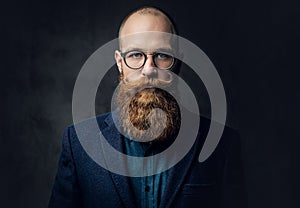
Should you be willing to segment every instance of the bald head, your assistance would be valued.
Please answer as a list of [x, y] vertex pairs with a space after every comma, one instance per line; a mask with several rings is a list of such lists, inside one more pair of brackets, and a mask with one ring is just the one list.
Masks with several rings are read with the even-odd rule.
[[121, 25], [119, 29], [119, 37], [120, 37], [131, 34], [141, 32], [153, 31], [166, 32], [174, 34], [176, 34], [176, 32], [173, 24], [166, 14], [164, 13], [160, 10], [156, 8], [152, 7], [142, 7], [132, 12], [123, 20]]

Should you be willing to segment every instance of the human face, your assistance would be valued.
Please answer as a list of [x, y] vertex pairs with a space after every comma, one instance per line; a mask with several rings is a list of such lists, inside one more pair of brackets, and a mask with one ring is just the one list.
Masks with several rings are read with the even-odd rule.
[[[160, 16], [133, 14], [126, 22], [120, 34], [120, 51], [115, 51], [115, 58], [122, 77], [118, 90], [117, 101], [120, 114], [120, 122], [125, 136], [141, 142], [148, 142], [154, 140], [159, 141], [171, 138], [174, 133], [179, 129], [180, 123], [179, 107], [173, 97], [160, 87], [164, 86], [164, 89], [173, 89], [173, 78], [170, 72], [171, 68], [167, 67], [169, 63], [162, 64], [162, 62], [158, 63], [158, 60], [154, 61], [158, 52], [172, 52], [171, 36], [170, 31], [170, 26], [167, 22], [164, 16]], [[145, 64], [131, 62], [131, 66], [136, 66], [131, 68], [126, 65], [124, 57], [128, 51], [143, 51], [143, 55], [134, 54], [135, 58], [143, 57], [145, 53]], [[164, 115], [159, 111], [153, 111], [153, 109], [163, 109]], [[163, 55], [157, 58], [163, 58]]]
[[[172, 49], [170, 42], [170, 37], [164, 34], [170, 32], [170, 27], [164, 16], [160, 15], [159, 16], [155, 16], [148, 14], [140, 15], [142, 14], [133, 14], [126, 22], [120, 34], [120, 51], [115, 51], [115, 57], [118, 68], [123, 78], [135, 80], [141, 77], [146, 77], [157, 78], [163, 80], [168, 80], [169, 74], [164, 72], [158, 68], [154, 61], [155, 53], [163, 51], [169, 53]], [[145, 63], [141, 68], [137, 69], [133, 69], [128, 67], [125, 63], [124, 58], [123, 59], [120, 52], [124, 53], [135, 50], [136, 51], [141, 51], [148, 56], [147, 57]], [[144, 33], [146, 32], [152, 32], [150, 33]]]

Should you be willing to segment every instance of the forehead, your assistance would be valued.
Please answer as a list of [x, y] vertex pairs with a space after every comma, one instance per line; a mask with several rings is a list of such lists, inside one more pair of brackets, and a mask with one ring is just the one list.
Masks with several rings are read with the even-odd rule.
[[128, 19], [125, 23], [120, 34], [120, 47], [124, 50], [131, 48], [141, 48], [146, 50], [150, 50], [159, 47], [170, 47], [170, 25], [166, 19], [166, 17], [162, 15], [140, 14], [134, 14], [128, 18]]
[[145, 32], [133, 34], [126, 36], [120, 38], [120, 42], [122, 50], [122, 51], [126, 51], [135, 49], [139, 49], [147, 51], [152, 51], [159, 48], [170, 49], [172, 49], [171, 35], [172, 34], [168, 33], [153, 31], [148, 31], [150, 32]]

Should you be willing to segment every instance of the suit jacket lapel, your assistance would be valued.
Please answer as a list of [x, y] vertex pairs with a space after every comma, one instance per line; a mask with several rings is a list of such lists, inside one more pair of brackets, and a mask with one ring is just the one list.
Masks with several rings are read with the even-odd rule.
[[[199, 127], [198, 134], [194, 144], [190, 151], [187, 154], [181, 161], [172, 168], [169, 170], [167, 183], [165, 189], [165, 191], [162, 197], [162, 200], [159, 207], [163, 208], [167, 207], [171, 207], [172, 203], [174, 202], [175, 198], [179, 191], [182, 187], [184, 181], [191, 167], [193, 162], [198, 162], [198, 157], [201, 150], [209, 128], [210, 124], [210, 120], [204, 117], [200, 117], [201, 122], [200, 120], [201, 125]], [[190, 114], [190, 116], [195, 116], [194, 114]]]
[[[135, 207], [134, 205], [135, 203], [132, 191], [130, 188], [129, 178], [125, 176], [117, 174], [110, 172], [110, 175], [115, 185], [116, 190], [118, 193], [124, 205], [124, 207], [126, 207], [130, 208]], [[121, 135], [115, 126], [114, 122], [112, 118], [111, 113], [104, 121], [107, 125], [107, 127], [102, 129], [102, 133], [110, 144], [119, 151], [123, 152], [122, 140], [122, 136]]]
[[175, 199], [176, 196], [180, 190], [188, 173], [191, 166], [194, 161], [198, 162], [198, 156], [203, 145], [204, 140], [206, 136], [209, 125], [209, 123], [206, 118], [200, 117], [201, 123], [200, 121], [201, 124], [199, 128], [197, 139], [196, 139], [194, 144], [191, 149], [187, 154], [180, 162], [170, 169], [169, 168], [168, 178], [164, 193], [163, 192], [162, 200], [159, 207], [161, 208], [170, 207]]
[[159, 207], [161, 208], [170, 207], [181, 187], [187, 174], [192, 163], [193, 159], [195, 155], [195, 148], [192, 148], [189, 152], [180, 162], [170, 169], [169, 169], [167, 182], [162, 198], [161, 202]]

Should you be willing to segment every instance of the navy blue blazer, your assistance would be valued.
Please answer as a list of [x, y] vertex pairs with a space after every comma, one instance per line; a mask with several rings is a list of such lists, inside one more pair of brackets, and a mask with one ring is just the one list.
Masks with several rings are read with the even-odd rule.
[[[239, 137], [236, 131], [228, 127], [225, 127], [222, 138], [213, 154], [203, 163], [198, 163], [198, 157], [209, 127], [210, 120], [201, 117], [200, 128], [197, 139], [191, 149], [182, 160], [169, 170], [166, 188], [161, 200], [159, 208], [174, 207], [198, 207], [221, 208], [243, 208], [247, 206], [244, 183]], [[81, 145], [77, 137], [73, 124], [65, 129], [62, 141], [62, 151], [58, 164], [58, 168], [49, 203], [49, 208], [81, 208], [85, 207], [90, 208], [120, 208], [129, 208], [136, 207], [137, 202], [133, 196], [133, 191], [130, 189], [128, 177], [115, 174], [100, 166], [90, 158]], [[97, 117], [98, 124], [103, 134], [110, 144], [117, 149], [122, 150], [121, 140], [121, 136], [114, 124], [111, 113], [107, 113]]]

